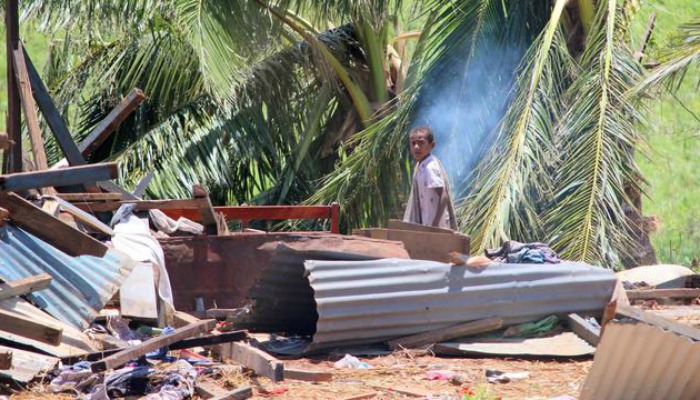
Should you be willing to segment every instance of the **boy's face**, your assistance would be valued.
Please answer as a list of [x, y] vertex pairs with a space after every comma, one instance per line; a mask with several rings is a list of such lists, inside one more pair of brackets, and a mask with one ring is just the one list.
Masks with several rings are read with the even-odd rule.
[[435, 145], [435, 142], [429, 141], [427, 137], [427, 133], [423, 132], [412, 132], [409, 137], [410, 151], [414, 158], [419, 162], [426, 158], [431, 152]]

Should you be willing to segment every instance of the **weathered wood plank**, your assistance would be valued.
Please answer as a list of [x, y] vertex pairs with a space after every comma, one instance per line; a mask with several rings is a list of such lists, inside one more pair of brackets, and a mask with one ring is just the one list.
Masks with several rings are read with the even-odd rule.
[[60, 345], [62, 336], [62, 328], [41, 323], [18, 314], [2, 310], [0, 310], [0, 329], [4, 331], [34, 340], [53, 345]]
[[99, 147], [109, 136], [131, 113], [145, 98], [143, 92], [139, 89], [134, 89], [105, 117], [78, 146], [83, 156], [86, 157]]
[[58, 363], [58, 358], [51, 357], [36, 353], [18, 349], [0, 346], [1, 350], [12, 352], [12, 367], [8, 370], [4, 370], [0, 369], [0, 378], [11, 380], [15, 382], [28, 383], [41, 373], [52, 370]]
[[118, 209], [121, 205], [128, 204], [135, 204], [135, 209], [141, 211], [155, 209], [165, 210], [172, 209], [197, 209], [199, 202], [195, 199], [174, 199], [170, 200], [127, 200], [116, 202], [75, 202], [74, 205], [84, 210], [94, 212], [113, 211]]
[[442, 342], [447, 340], [496, 330], [502, 327], [504, 321], [500, 318], [489, 318], [465, 323], [461, 323], [432, 331], [409, 336], [388, 341], [387, 344], [391, 349], [408, 348], [413, 348], [429, 344]]
[[286, 367], [284, 369], [284, 379], [296, 380], [314, 382], [325, 382], [332, 381], [333, 377], [333, 374], [329, 372], [319, 371], [315, 371], [295, 369], [290, 369]]
[[424, 232], [441, 233], [452, 234], [457, 233], [450, 229], [430, 226], [409, 222], [401, 221], [403, 220], [389, 219], [387, 226], [388, 229], [397, 230], [413, 231]]
[[0, 350], [0, 370], [9, 370], [12, 366], [12, 354], [13, 354], [11, 350]]
[[592, 325], [580, 316], [578, 314], [572, 313], [567, 316], [568, 321], [570, 329], [580, 337], [586, 341], [593, 346], [597, 346], [600, 340], [600, 328]]
[[75, 206], [71, 203], [58, 197], [52, 197], [57, 201], [60, 206], [61, 210], [71, 215], [82, 224], [110, 237], [114, 236], [114, 231], [108, 226], [92, 215]]
[[103, 201], [121, 201], [123, 197], [121, 193], [58, 193], [56, 196], [64, 200], [72, 202], [80, 202]]
[[211, 400], [242, 400], [247, 399], [253, 396], [252, 390], [249, 386], [237, 388], [233, 390], [227, 390], [218, 386], [215, 383], [207, 381], [198, 381], [195, 387], [197, 394], [204, 399]]
[[52, 170], [48, 170], [10, 174], [0, 176], [0, 189], [7, 191], [15, 191], [52, 186], [56, 187], [98, 182], [99, 181], [117, 178], [118, 172], [117, 163], [111, 162], [105, 163], [85, 165]]
[[120, 351], [92, 364], [90, 369], [94, 372], [100, 372], [115, 368], [120, 366], [132, 359], [137, 358], [151, 351], [168, 346], [178, 341], [211, 331], [216, 325], [216, 320], [205, 320], [176, 329], [172, 334], [155, 337], [131, 348]]
[[264, 376], [270, 379], [275, 383], [284, 379], [284, 365], [281, 361], [259, 349], [257, 349], [247, 344], [235, 342], [231, 344], [231, 359], [252, 370], [259, 376]]
[[216, 215], [209, 197], [208, 191], [202, 185], [195, 184], [192, 189], [194, 198], [198, 200], [198, 209], [202, 218], [201, 222], [204, 227], [204, 233], [211, 235], [220, 235], [219, 226]]
[[31, 277], [7, 282], [0, 284], [0, 300], [23, 295], [31, 292], [38, 291], [48, 288], [53, 278], [49, 274], [43, 273]]
[[634, 307], [626, 305], [618, 305], [616, 310], [618, 315], [629, 318], [659, 327], [690, 338], [696, 341], [700, 341], [700, 330], [668, 319]]
[[660, 289], [638, 290], [627, 290], [626, 293], [629, 300], [651, 299], [668, 298], [696, 298], [700, 297], [700, 289], [696, 288], [679, 288], [675, 289]]
[[5, 7], [6, 63], [6, 74], [8, 109], [6, 123], [9, 139], [13, 141], [10, 151], [5, 153], [3, 168], [3, 173], [12, 172], [19, 172], [23, 170], [23, 158], [21, 128], [21, 102], [13, 64], [13, 51], [19, 47], [19, 32], [18, 1], [14, 0], [5, 0]]
[[82, 232], [64, 223], [60, 220], [48, 214], [14, 193], [0, 193], [0, 206], [8, 210], [12, 221], [21, 228], [38, 237], [67, 254], [72, 256], [87, 255], [102, 257], [108, 250], [107, 246]]

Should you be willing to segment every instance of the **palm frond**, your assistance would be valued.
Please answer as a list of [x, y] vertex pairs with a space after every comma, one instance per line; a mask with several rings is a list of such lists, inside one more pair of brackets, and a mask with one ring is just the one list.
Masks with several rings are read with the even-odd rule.
[[580, 73], [566, 93], [570, 107], [557, 130], [561, 158], [555, 170], [555, 204], [544, 217], [546, 229], [551, 235], [551, 244], [564, 258], [612, 267], [617, 266], [620, 255], [625, 253], [629, 247], [629, 229], [623, 207], [627, 200], [624, 190], [625, 183], [634, 181], [640, 174], [634, 159], [634, 148], [641, 140], [634, 126], [638, 112], [624, 95], [641, 76], [640, 68], [622, 39], [625, 34], [617, 1], [611, 0], [599, 10], [580, 63]]

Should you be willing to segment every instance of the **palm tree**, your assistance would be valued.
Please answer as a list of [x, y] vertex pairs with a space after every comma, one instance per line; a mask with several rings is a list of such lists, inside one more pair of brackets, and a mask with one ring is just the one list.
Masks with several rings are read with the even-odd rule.
[[237, 203], [255, 201], [263, 203], [341, 201], [346, 226], [375, 225], [400, 212], [411, 180], [405, 138], [410, 126], [426, 122], [436, 129], [439, 151], [459, 189], [461, 228], [472, 236], [476, 250], [494, 246], [504, 239], [547, 240], [566, 258], [614, 266], [630, 246], [629, 225], [623, 210], [630, 205], [623, 186], [642, 180], [633, 156], [640, 139], [634, 126], [638, 108], [625, 94], [642, 76], [625, 39], [634, 4], [620, 0], [488, 0], [420, 1], [413, 14], [420, 15], [421, 33], [414, 49], [390, 38], [406, 36], [399, 20], [408, 6], [400, 1], [335, 0], [319, 3], [300, 0], [195, 1], [59, 0], [52, 2], [28, 2], [26, 14], [38, 16], [64, 40], [53, 49], [49, 82], [79, 138], [131, 87], [141, 87], [150, 99], [93, 158], [122, 160], [125, 181], [132, 182], [153, 168], [157, 177], [149, 189], [152, 196], [187, 196], [192, 181], [208, 183], [218, 202]]

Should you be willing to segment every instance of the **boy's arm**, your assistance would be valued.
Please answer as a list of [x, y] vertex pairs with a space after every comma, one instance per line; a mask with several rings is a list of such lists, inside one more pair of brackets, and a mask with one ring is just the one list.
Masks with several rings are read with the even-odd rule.
[[435, 216], [431, 226], [435, 227], [439, 227], [440, 222], [443, 217], [449, 200], [447, 196], [447, 191], [442, 187], [437, 187], [432, 189], [435, 190], [438, 195], [439, 199], [437, 210]]

